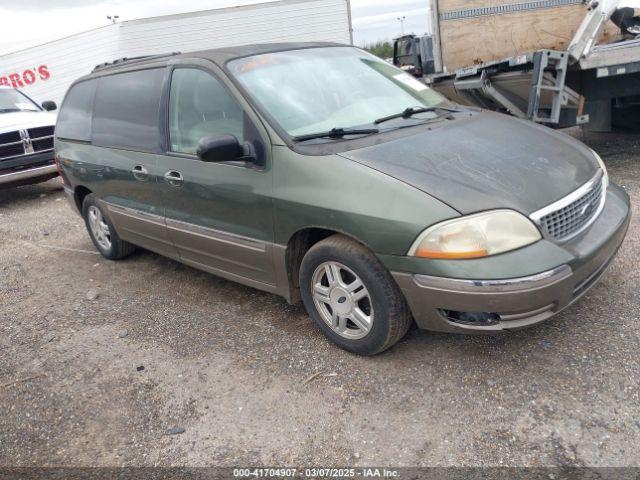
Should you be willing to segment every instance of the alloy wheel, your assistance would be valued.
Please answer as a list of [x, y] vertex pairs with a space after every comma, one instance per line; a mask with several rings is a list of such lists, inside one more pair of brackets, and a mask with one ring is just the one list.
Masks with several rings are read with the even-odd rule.
[[88, 216], [89, 226], [93, 235], [100, 247], [107, 251], [111, 249], [111, 235], [109, 227], [105, 220], [101, 211], [97, 207], [92, 205], [88, 210]]
[[370, 294], [363, 282], [352, 270], [340, 263], [333, 261], [321, 263], [313, 274], [311, 288], [313, 301], [322, 318], [332, 330], [342, 337], [352, 340], [362, 339], [370, 332], [373, 325], [374, 317], [373, 307]]

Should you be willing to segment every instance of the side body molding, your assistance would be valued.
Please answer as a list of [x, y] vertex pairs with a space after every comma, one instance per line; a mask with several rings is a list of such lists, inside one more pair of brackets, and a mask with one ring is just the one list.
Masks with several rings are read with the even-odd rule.
[[179, 254], [169, 237], [165, 222], [164, 217], [132, 208], [120, 206], [103, 200], [100, 202], [106, 207], [109, 217], [115, 228], [118, 234], [122, 239], [175, 260], [179, 260]]
[[[245, 285], [282, 296], [288, 301], [292, 301], [286, 265], [286, 246], [258, 240], [171, 219], [102, 201], [119, 236], [123, 239], [147, 249], [179, 261], [187, 265]], [[171, 236], [181, 243], [178, 247], [170, 240]]]

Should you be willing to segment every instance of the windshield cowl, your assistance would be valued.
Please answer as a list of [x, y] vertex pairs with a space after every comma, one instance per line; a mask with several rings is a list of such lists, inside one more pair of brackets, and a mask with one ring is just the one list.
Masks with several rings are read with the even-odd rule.
[[8, 108], [6, 109], [0, 109], [0, 113], [6, 113], [25, 112], [35, 112], [38, 110], [30, 110], [15, 108]]
[[373, 122], [376, 125], [392, 120], [401, 118], [406, 120], [411, 118], [415, 115], [422, 113], [437, 112], [444, 112], [438, 114], [434, 119], [445, 117], [450, 117], [452, 112], [458, 112], [461, 110], [452, 108], [436, 106], [430, 107], [409, 107], [400, 112], [377, 119]]
[[363, 135], [367, 135], [379, 133], [380, 130], [376, 128], [361, 129], [347, 128], [335, 127], [330, 130], [325, 132], [319, 132], [298, 136], [292, 138], [292, 141], [297, 142], [301, 142], [309, 140], [324, 138], [333, 139], [341, 139], [346, 136]]

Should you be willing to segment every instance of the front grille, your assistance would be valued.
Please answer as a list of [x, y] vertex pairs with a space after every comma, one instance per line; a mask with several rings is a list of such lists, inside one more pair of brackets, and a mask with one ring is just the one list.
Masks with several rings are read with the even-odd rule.
[[16, 131], [12, 132], [4, 133], [0, 134], [0, 145], [1, 145], [9, 143], [19, 142], [21, 141], [21, 137], [19, 131]]
[[604, 184], [601, 173], [595, 179], [589, 182], [579, 190], [554, 205], [558, 204], [558, 208], [545, 211], [544, 215], [538, 216], [537, 221], [546, 237], [556, 241], [565, 241], [576, 235], [589, 225], [601, 211], [602, 202], [604, 198]]
[[54, 141], [53, 136], [49, 138], [37, 139], [32, 140], [32, 144], [35, 152], [39, 152], [47, 150], [50, 150], [54, 148]]
[[54, 136], [54, 126], [46, 126], [44, 127], [40, 127], [29, 129], [28, 130], [29, 135], [31, 139], [35, 139], [43, 137]]
[[[21, 131], [17, 131], [0, 134], [0, 161], [16, 157], [30, 155], [33, 153], [37, 153], [54, 149], [54, 126], [44, 126], [27, 129], [26, 136], [27, 140], [23, 141]], [[33, 148], [33, 152], [27, 148], [29, 139]]]
[[21, 155], [24, 155], [25, 151], [22, 143], [16, 143], [18, 144], [6, 145], [0, 145], [0, 160], [6, 158], [13, 157]]

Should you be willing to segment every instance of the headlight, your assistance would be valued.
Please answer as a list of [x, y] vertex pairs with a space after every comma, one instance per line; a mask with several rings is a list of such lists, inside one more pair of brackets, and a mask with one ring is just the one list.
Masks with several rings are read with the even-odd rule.
[[605, 189], [608, 187], [609, 183], [609, 178], [607, 169], [602, 159], [599, 154], [592, 149], [591, 150], [599, 164], [601, 169], [603, 170], [604, 176], [604, 182]]
[[416, 240], [407, 255], [435, 259], [465, 259], [486, 257], [523, 247], [541, 239], [541, 234], [535, 225], [527, 218], [521, 214], [511, 210], [497, 210], [468, 216], [443, 222], [426, 229]]

